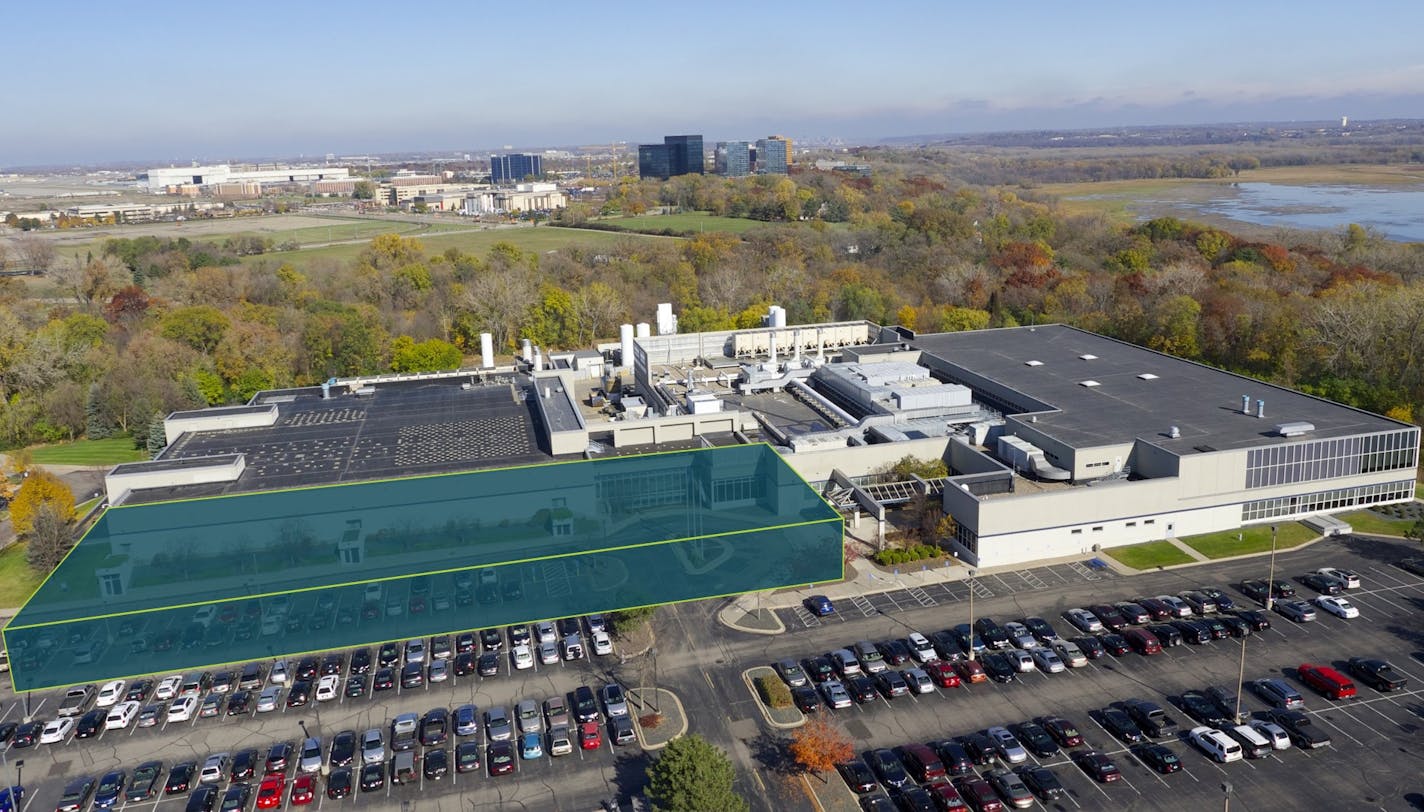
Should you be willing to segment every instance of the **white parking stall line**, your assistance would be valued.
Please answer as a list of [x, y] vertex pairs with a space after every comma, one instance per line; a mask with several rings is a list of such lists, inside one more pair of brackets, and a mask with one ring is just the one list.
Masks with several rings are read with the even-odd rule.
[[[1391, 600], [1383, 595], [1371, 592], [1369, 595], [1350, 596], [1351, 602], [1361, 603], [1366, 601], [1371, 602], [1378, 601], [1387, 604], [1402, 613], [1406, 614], [1410, 614], [1414, 611], [1407, 607], [1401, 605]], [[1364, 604], [1368, 606], [1369, 602]]]
[[[1371, 704], [1361, 703], [1362, 707], [1373, 712], [1384, 719], [1397, 727], [1402, 731], [1408, 733], [1412, 731], [1413, 727], [1397, 721], [1380, 711]], [[1381, 737], [1386, 739], [1390, 737], [1380, 732]]]
[[1050, 566], [1041, 569], [1051, 574], [1061, 582], [1065, 584], [1070, 583], [1070, 579], [1066, 578], [1060, 573], [1057, 570], [1054, 566]]
[[948, 597], [956, 602], [964, 600], [953, 591], [948, 583], [941, 583], [937, 585]]
[[922, 589], [923, 588], [915, 587], [908, 590], [908, 594], [923, 607], [931, 607], [937, 605], [937, 601]]
[[1383, 578], [1399, 586], [1385, 588], [1414, 587], [1424, 586], [1424, 583], [1417, 581], [1411, 581], [1398, 576], [1407, 574], [1401, 570], [1397, 576], [1395, 572], [1388, 568], [1369, 567], [1368, 569]]
[[1359, 746], [1364, 747], [1363, 743], [1348, 732], [1324, 716], [1325, 710], [1338, 710], [1333, 708], [1314, 711], [1307, 711], [1307, 713], [1314, 716], [1320, 721], [1330, 726]]
[[997, 574], [990, 575], [1010, 594], [1014, 594], [1018, 591], [1011, 586]]
[[869, 617], [877, 613], [878, 611], [871, 602], [861, 595], [853, 595], [850, 600], [853, 606], [860, 611], [863, 617]]

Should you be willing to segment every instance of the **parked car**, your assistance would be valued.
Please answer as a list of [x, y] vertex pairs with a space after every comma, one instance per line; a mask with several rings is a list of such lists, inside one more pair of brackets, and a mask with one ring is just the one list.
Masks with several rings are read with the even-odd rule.
[[1121, 779], [1121, 772], [1106, 753], [1092, 749], [1073, 752], [1072, 759], [1088, 776], [1100, 783], [1110, 783]]
[[1263, 700], [1273, 707], [1288, 710], [1300, 709], [1304, 706], [1303, 699], [1299, 693], [1282, 679], [1275, 678], [1254, 679], [1250, 684], [1253, 691]]
[[1071, 624], [1084, 633], [1095, 633], [1104, 630], [1103, 623], [1092, 613], [1085, 609], [1079, 608], [1071, 608], [1063, 612], [1063, 617]]
[[1128, 601], [1113, 603], [1113, 607], [1118, 610], [1126, 621], [1130, 624], [1144, 624], [1149, 622], [1152, 618], [1150, 613], [1138, 603]]
[[806, 598], [803, 603], [808, 610], [813, 614], [821, 617], [828, 616], [834, 613], [835, 609], [831, 600], [826, 595], [813, 595]]
[[1182, 767], [1179, 757], [1166, 745], [1154, 743], [1145, 743], [1134, 747], [1130, 750], [1147, 766], [1159, 774], [1168, 774], [1180, 771]]
[[1301, 600], [1283, 599], [1273, 602], [1273, 609], [1280, 614], [1297, 623], [1313, 622], [1317, 619], [1316, 613], [1309, 603]]
[[1352, 681], [1330, 666], [1307, 663], [1302, 663], [1297, 668], [1297, 676], [1301, 681], [1326, 697], [1333, 700], [1351, 698], [1357, 696], [1357, 689]]
[[1400, 690], [1407, 686], [1408, 680], [1400, 674], [1386, 661], [1379, 659], [1355, 657], [1348, 660], [1348, 671], [1358, 679], [1376, 690], [1383, 692], [1390, 692]]
[[1351, 619], [1358, 618], [1360, 614], [1359, 609], [1343, 597], [1322, 595], [1316, 597], [1312, 602], [1319, 608], [1337, 617], [1344, 619]]
[[891, 749], [876, 749], [866, 752], [866, 761], [879, 779], [887, 787], [900, 787], [910, 784], [911, 778], [899, 759]]
[[1059, 799], [1065, 794], [1066, 790], [1056, 775], [1050, 768], [1039, 765], [1024, 765], [1015, 768], [1015, 773], [1019, 775], [1029, 789], [1045, 803]]
[[1332, 567], [1324, 567], [1316, 570], [1318, 574], [1337, 579], [1348, 589], [1355, 589], [1361, 587], [1361, 580], [1359, 574], [1351, 570]]
[[1219, 608], [1215, 600], [1199, 590], [1189, 590], [1180, 594], [1180, 598], [1188, 604], [1196, 615], [1213, 614], [1218, 612]]
[[1265, 712], [1268, 719], [1284, 729], [1295, 746], [1304, 749], [1313, 749], [1329, 745], [1332, 739], [1317, 726], [1313, 724], [1307, 715], [1299, 711], [1274, 708]]
[[1140, 728], [1123, 709], [1112, 707], [1107, 707], [1099, 711], [1100, 721], [1103, 727], [1108, 733], [1126, 744], [1135, 744], [1144, 742], [1146, 737]]
[[1303, 584], [1318, 593], [1325, 595], [1338, 595], [1344, 592], [1347, 588], [1344, 582], [1333, 577], [1324, 575], [1316, 572], [1301, 575], [1298, 580]]

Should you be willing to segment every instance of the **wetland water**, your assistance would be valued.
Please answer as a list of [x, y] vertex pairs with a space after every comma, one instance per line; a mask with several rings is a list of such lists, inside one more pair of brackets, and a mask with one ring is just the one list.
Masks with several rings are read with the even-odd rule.
[[1269, 227], [1337, 230], [1351, 223], [1372, 227], [1393, 240], [1424, 243], [1424, 184], [1376, 186], [1352, 185], [1289, 185], [1260, 182], [1182, 186], [1179, 191], [1156, 192], [1140, 197], [1129, 194], [1110, 194], [1092, 197], [1126, 199], [1143, 219], [1174, 211], [1210, 215]]

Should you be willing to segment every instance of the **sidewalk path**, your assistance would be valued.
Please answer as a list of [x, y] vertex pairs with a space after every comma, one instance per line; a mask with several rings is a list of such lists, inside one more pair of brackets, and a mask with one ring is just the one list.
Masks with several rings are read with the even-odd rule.
[[1207, 562], [1213, 560], [1173, 536], [1165, 539], [1175, 547], [1190, 557], [1197, 562]]

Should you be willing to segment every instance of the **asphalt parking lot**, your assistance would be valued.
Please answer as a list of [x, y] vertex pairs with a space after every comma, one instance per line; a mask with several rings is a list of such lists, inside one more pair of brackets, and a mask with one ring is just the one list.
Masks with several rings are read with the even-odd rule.
[[[167, 766], [189, 758], [200, 762], [210, 753], [267, 747], [280, 740], [299, 744], [305, 732], [322, 737], [326, 747], [338, 731], [383, 728], [389, 741], [390, 721], [398, 714], [473, 703], [482, 711], [497, 704], [511, 711], [520, 698], [542, 700], [584, 684], [595, 687], [617, 678], [618, 657], [605, 656], [513, 671], [506, 660], [499, 677], [453, 676], [447, 681], [413, 689], [396, 688], [378, 693], [262, 713], [251, 712], [239, 717], [222, 716], [102, 733], [89, 739], [25, 748], [8, 747], [0, 758], [0, 780], [12, 781], [15, 761], [22, 758], [27, 809], [53, 810], [67, 780], [84, 774], [96, 776], [116, 767], [130, 770], [145, 759], [161, 758]], [[386, 786], [373, 794], [356, 791], [346, 799], [332, 801], [319, 792], [311, 808], [343, 807], [392, 808], [417, 800], [424, 809], [597, 809], [603, 799], [619, 797], [621, 786], [640, 787], [647, 759], [637, 744], [614, 747], [608, 739], [606, 725], [602, 745], [596, 750], [575, 749], [570, 755], [516, 761], [515, 774], [491, 778], [484, 769], [485, 730], [482, 722], [477, 737], [451, 739], [442, 747], [452, 755], [455, 742], [473, 739], [481, 744], [481, 769], [461, 775], [452, 770], [443, 780]], [[186, 795], [121, 805], [114, 808], [181, 810], [188, 800]], [[31, 708], [36, 719], [52, 719], [58, 692], [34, 695]], [[14, 721], [23, 715], [23, 703], [6, 696], [0, 721]]]
[[[1334, 739], [1331, 747], [1311, 752], [1290, 749], [1258, 760], [1215, 765], [1185, 742], [1172, 744], [1187, 769], [1165, 777], [1150, 772], [1095, 723], [1087, 712], [1133, 696], [1158, 701], [1182, 690], [1214, 684], [1236, 686], [1241, 643], [1232, 639], [1170, 649], [1159, 657], [1106, 658], [1058, 675], [1029, 674], [1012, 684], [981, 684], [824, 713], [843, 723], [859, 750], [944, 738], [1053, 713], [1073, 719], [1093, 746], [1109, 751], [1125, 778], [1112, 786], [1096, 785], [1062, 757], [1047, 761], [1071, 792], [1054, 809], [1199, 809], [1223, 802], [1223, 783], [1231, 783], [1233, 807], [1262, 810], [1311, 807], [1393, 809], [1419, 808], [1424, 758], [1424, 581], [1390, 565], [1419, 547], [1404, 542], [1347, 537], [1278, 555], [1277, 577], [1288, 577], [1326, 565], [1356, 569], [1365, 582], [1349, 595], [1363, 616], [1345, 621], [1326, 614], [1304, 626], [1275, 615], [1272, 629], [1247, 638], [1245, 678], [1283, 675], [1304, 694], [1310, 717]], [[777, 772], [785, 763], [779, 744], [787, 734], [768, 728], [740, 676], [748, 667], [821, 653], [860, 640], [903, 636], [910, 629], [929, 632], [969, 621], [968, 584], [921, 589], [931, 600], [917, 596], [912, 575], [892, 590], [839, 605], [837, 615], [807, 626], [786, 609], [787, 633], [766, 637], [726, 629], [713, 619], [723, 601], [695, 602], [659, 611], [655, 655], [620, 665], [617, 656], [580, 660], [487, 678], [453, 676], [445, 683], [231, 719], [224, 717], [107, 734], [82, 741], [9, 750], [0, 755], [0, 783], [13, 781], [15, 759], [25, 759], [26, 810], [52, 810], [67, 778], [161, 758], [167, 763], [302, 738], [301, 722], [327, 742], [338, 730], [388, 726], [394, 715], [472, 702], [481, 708], [551, 695], [618, 677], [631, 686], [648, 677], [678, 693], [687, 709], [691, 729], [727, 750], [738, 768], [738, 788], [756, 810], [811, 809], [806, 797], [786, 794]], [[635, 745], [614, 749], [606, 740], [600, 750], [519, 763], [516, 774], [492, 779], [482, 771], [332, 801], [319, 795], [315, 808], [594, 810], [607, 798], [625, 799], [641, 790], [649, 758]], [[1062, 610], [1091, 603], [1217, 585], [1228, 590], [1243, 577], [1265, 577], [1266, 557], [1129, 577], [1065, 564], [976, 579], [974, 614], [1004, 620], [1038, 614], [1068, 633]], [[1386, 696], [1362, 685], [1356, 700], [1333, 702], [1300, 685], [1292, 670], [1304, 661], [1340, 664], [1349, 656], [1384, 656], [1411, 678], [1407, 690]], [[57, 691], [34, 696], [35, 718], [51, 718]], [[23, 711], [9, 692], [0, 695], [4, 720], [14, 721]], [[177, 811], [185, 801], [165, 800], [125, 806]], [[1266, 706], [1247, 691], [1242, 710], [1259, 712]], [[1185, 729], [1186, 715], [1168, 708]]]
[[[1161, 656], [1109, 656], [1060, 674], [1027, 673], [1008, 685], [989, 682], [891, 700], [882, 699], [825, 714], [841, 723], [855, 741], [857, 751], [946, 738], [1048, 714], [1064, 715], [1077, 723], [1089, 746], [1109, 752], [1124, 780], [1107, 786], [1092, 781], [1063, 755], [1045, 761], [1070, 791], [1052, 807], [1066, 809], [1124, 808], [1191, 809], [1222, 803], [1229, 782], [1232, 802], [1248, 809], [1337, 807], [1399, 809], [1419, 804], [1424, 782], [1424, 581], [1387, 563], [1412, 551], [1406, 544], [1349, 540], [1324, 542], [1306, 550], [1277, 556], [1277, 577], [1287, 577], [1326, 565], [1357, 569], [1364, 583], [1348, 595], [1362, 616], [1348, 621], [1320, 611], [1318, 621], [1300, 625], [1274, 614], [1272, 628], [1245, 639], [1245, 679], [1282, 675], [1306, 697], [1307, 714], [1333, 738], [1332, 746], [1317, 751], [1287, 750], [1260, 759], [1218, 765], [1185, 741], [1172, 742], [1186, 769], [1163, 777], [1143, 765], [1088, 714], [1114, 701], [1135, 697], [1158, 701], [1187, 729], [1195, 724], [1166, 700], [1182, 691], [1219, 684], [1235, 690], [1241, 666], [1242, 641], [1232, 639], [1168, 648]], [[1072, 628], [1059, 615], [1065, 608], [1217, 584], [1246, 604], [1229, 586], [1244, 577], [1264, 577], [1268, 563], [1263, 558], [1127, 578], [1107, 578], [1090, 585], [1028, 590], [976, 600], [976, 614], [1003, 621], [1036, 614], [1047, 618], [1067, 637]], [[838, 606], [838, 620], [790, 632], [770, 654], [800, 658], [865, 639], [903, 636], [910, 628], [926, 633], [969, 620], [967, 605], [906, 606], [898, 599], [893, 610], [862, 614], [858, 605]], [[1302, 662], [1333, 664], [1342, 670], [1351, 655], [1388, 658], [1411, 681], [1406, 690], [1385, 695], [1361, 684], [1358, 698], [1335, 703], [1297, 681], [1294, 668]], [[1261, 712], [1268, 707], [1248, 690], [1243, 692], [1242, 713]], [[1398, 553], [1381, 555], [1380, 544]], [[1301, 586], [1302, 597], [1315, 594]]]

